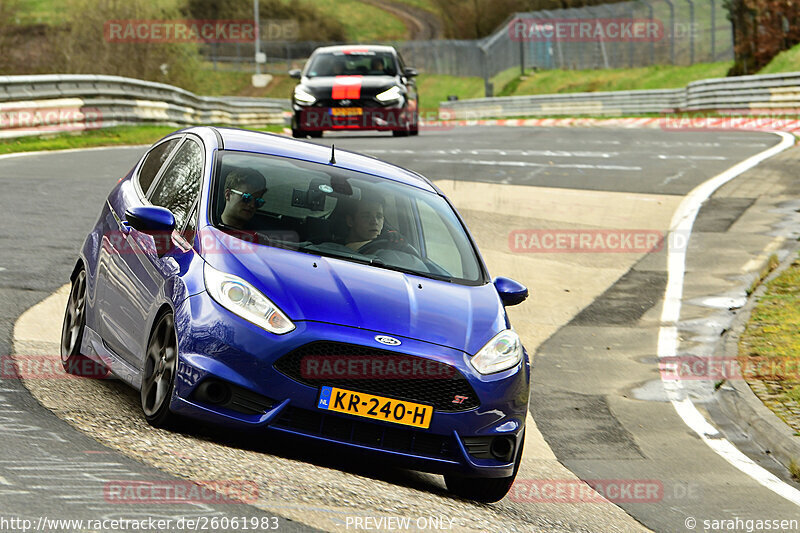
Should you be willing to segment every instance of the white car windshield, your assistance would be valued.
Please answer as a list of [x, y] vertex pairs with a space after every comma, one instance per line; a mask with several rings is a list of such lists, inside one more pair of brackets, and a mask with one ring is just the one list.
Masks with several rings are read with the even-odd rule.
[[377, 76], [393, 76], [397, 75], [394, 56], [389, 52], [377, 52], [364, 50], [356, 51], [321, 53], [314, 56], [306, 72], [307, 77], [316, 77], [350, 75]]

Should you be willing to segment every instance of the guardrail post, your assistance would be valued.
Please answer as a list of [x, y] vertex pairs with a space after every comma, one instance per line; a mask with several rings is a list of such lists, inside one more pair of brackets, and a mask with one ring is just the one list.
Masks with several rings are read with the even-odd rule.
[[480, 49], [482, 53], [481, 55], [481, 59], [483, 74], [485, 90], [485, 98], [493, 97], [493, 87], [489, 80], [488, 56], [488, 52], [485, 48], [481, 47]]
[[671, 0], [664, 0], [668, 5], [670, 13], [670, 62], [673, 66], [675, 63], [675, 45], [674, 32], [675, 18], [674, 5]]
[[715, 25], [715, 0], [710, 0], [711, 18], [710, 22], [711, 26], [711, 44], [710, 42], [711, 49], [711, 60], [713, 63], [716, 59], [715, 48], [715, 34], [716, 30]]
[[694, 4], [692, 0], [686, 0], [689, 5], [690, 11], [690, 24], [689, 28], [690, 34], [690, 65], [694, 65], [695, 53], [695, 35], [694, 37], [695, 23]]

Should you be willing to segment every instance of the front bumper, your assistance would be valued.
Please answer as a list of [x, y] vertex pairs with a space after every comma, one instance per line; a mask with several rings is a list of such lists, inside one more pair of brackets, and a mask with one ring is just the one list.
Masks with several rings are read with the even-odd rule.
[[[511, 475], [524, 432], [527, 413], [530, 373], [527, 357], [514, 369], [485, 377], [472, 370], [466, 353], [404, 337], [399, 353], [426, 358], [453, 366], [464, 376], [480, 399], [479, 407], [459, 412], [434, 411], [430, 427], [425, 430], [323, 410], [317, 407], [319, 388], [300, 383], [274, 368], [275, 362], [290, 352], [315, 341], [328, 341], [374, 347], [377, 332], [317, 322], [296, 322], [297, 329], [286, 335], [273, 335], [225, 310], [204, 292], [190, 297], [179, 312], [187, 317], [176, 317], [180, 356], [171, 408], [176, 413], [207, 422], [245, 429], [279, 431], [378, 454], [410, 468], [437, 473], [455, 473], [480, 477], [506, 477]], [[476, 437], [493, 438], [499, 436], [507, 437], [515, 443], [511, 460], [501, 461], [470, 454], [470, 443]], [[214, 380], [230, 385], [250, 408], [235, 407], [235, 402], [215, 404], [199, 399], [200, 386]]]
[[[275, 362], [290, 352], [317, 340], [375, 347], [374, 337], [378, 332], [317, 322], [297, 322], [294, 332], [280, 336], [270, 334], [220, 307], [204, 292], [189, 298], [180, 311], [187, 314], [184, 320], [176, 319], [180, 344], [179, 365], [171, 408], [174, 412], [207, 422], [258, 431], [267, 430], [288, 433], [377, 454], [409, 468], [438, 473], [454, 473], [479, 477], [506, 477], [512, 474], [516, 454], [523, 438], [527, 411], [530, 373], [527, 356], [516, 368], [490, 376], [482, 376], [470, 368], [467, 355], [460, 351], [405, 338], [397, 352], [449, 364], [464, 376], [480, 399], [479, 407], [459, 412], [435, 411], [429, 428], [424, 430], [318, 409], [319, 388], [300, 383], [274, 368]], [[476, 438], [507, 437], [515, 443], [513, 457], [503, 461], [470, 453], [471, 443]], [[215, 380], [230, 385], [251, 409], [243, 409], [232, 402], [214, 404], [204, 400], [199, 393], [204, 384]]]

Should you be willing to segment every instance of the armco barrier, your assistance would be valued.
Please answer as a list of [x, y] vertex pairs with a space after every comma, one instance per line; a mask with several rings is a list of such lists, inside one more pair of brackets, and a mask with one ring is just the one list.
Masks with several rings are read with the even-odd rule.
[[92, 75], [43, 75], [39, 76], [0, 76], [0, 138], [42, 134], [46, 132], [72, 131], [125, 124], [167, 124], [181, 126], [200, 124], [212, 124], [251, 128], [284, 123], [283, 112], [289, 108], [288, 100], [260, 98], [218, 97], [203, 97], [170, 85], [116, 76]]
[[691, 83], [686, 88], [676, 89], [558, 94], [485, 98], [440, 103], [440, 116], [460, 120], [532, 116], [591, 115], [617, 116], [630, 114], [667, 113], [679, 111], [740, 111], [745, 113], [759, 111], [800, 111], [800, 72], [793, 73], [746, 76], [703, 80]]
[[533, 116], [580, 115], [600, 115], [617, 116], [627, 114], [660, 113], [677, 109], [683, 102], [684, 89], [667, 90], [621, 91], [594, 93], [578, 93], [485, 98], [440, 103], [440, 115], [445, 118], [461, 119], [500, 118]]

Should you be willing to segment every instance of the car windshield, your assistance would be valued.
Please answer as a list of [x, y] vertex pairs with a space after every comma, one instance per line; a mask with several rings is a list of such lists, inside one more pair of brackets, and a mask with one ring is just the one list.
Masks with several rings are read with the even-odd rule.
[[347, 51], [315, 54], [306, 72], [306, 76], [313, 77], [348, 75], [383, 76], [396, 76], [396, 69], [393, 54], [389, 52], [379, 52], [364, 50], [351, 50]]
[[221, 163], [215, 175], [211, 213], [214, 225], [236, 237], [263, 245], [336, 258], [463, 284], [483, 284], [484, 275], [475, 251], [463, 227], [450, 205], [438, 194], [409, 185], [331, 166], [279, 157], [232, 151], [221, 151]]

